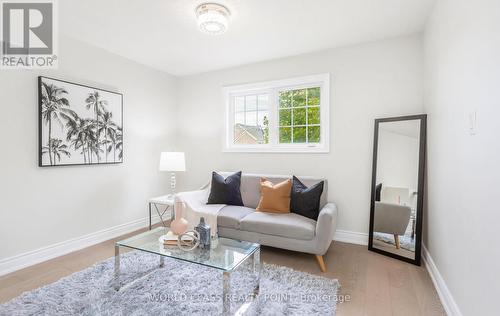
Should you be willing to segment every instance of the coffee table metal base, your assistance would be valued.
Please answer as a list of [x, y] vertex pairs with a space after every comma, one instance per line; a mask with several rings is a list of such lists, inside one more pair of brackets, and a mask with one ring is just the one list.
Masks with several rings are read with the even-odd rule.
[[[251, 258], [252, 271], [256, 276], [256, 285], [250, 295], [251, 302], [246, 302], [235, 311], [234, 315], [241, 315], [248, 309], [250, 305], [257, 297], [259, 293], [260, 287], [261, 264], [260, 257], [260, 247], [254, 251], [252, 255], [247, 258]], [[238, 268], [239, 264], [231, 270], [223, 272], [223, 291], [222, 295], [223, 305], [223, 316], [232, 315], [231, 310], [231, 296], [230, 292], [231, 288], [231, 273]], [[113, 286], [116, 291], [119, 291], [123, 287], [120, 282], [120, 246], [115, 244], [114, 271]], [[146, 276], [155, 271], [157, 269], [153, 269], [131, 282], [132, 283], [137, 280]], [[164, 267], [164, 256], [159, 255], [160, 259], [159, 268]], [[240, 262], [241, 264], [247, 260]]]
[[[250, 294], [251, 302], [246, 302], [235, 311], [234, 315], [241, 315], [248, 309], [250, 305], [257, 297], [259, 293], [260, 289], [260, 278], [261, 270], [260, 251], [260, 247], [252, 254], [251, 259], [253, 273], [256, 275], [256, 285], [253, 290]], [[231, 310], [231, 301], [230, 288], [231, 290], [230, 282], [231, 272], [235, 270], [238, 266], [231, 271], [225, 271], [223, 274], [223, 315], [232, 315]]]

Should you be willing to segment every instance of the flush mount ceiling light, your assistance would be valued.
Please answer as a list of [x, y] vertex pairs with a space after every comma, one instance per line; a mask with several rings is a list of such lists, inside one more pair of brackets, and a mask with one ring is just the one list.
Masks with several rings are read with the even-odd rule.
[[228, 25], [228, 19], [230, 15], [229, 10], [225, 7], [219, 4], [213, 3], [205, 3], [200, 5], [196, 8], [196, 12], [198, 23], [200, 30], [206, 33], [215, 35], [224, 33], [227, 29]]

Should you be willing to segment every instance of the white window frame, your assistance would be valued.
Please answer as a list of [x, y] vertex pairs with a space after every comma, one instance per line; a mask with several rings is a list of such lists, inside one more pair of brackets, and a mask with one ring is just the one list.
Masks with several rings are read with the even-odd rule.
[[[224, 152], [268, 152], [272, 153], [276, 152], [289, 153], [329, 153], [329, 137], [330, 133], [329, 118], [330, 97], [329, 93], [330, 87], [330, 73], [322, 74], [249, 84], [229, 86], [223, 87], [223, 94], [225, 101], [225, 115]], [[278, 91], [310, 88], [313, 87], [320, 87], [320, 143], [298, 143], [280, 144], [278, 141], [279, 134], [278, 125], [279, 100]], [[234, 144], [234, 122], [235, 116], [234, 97], [252, 94], [262, 94], [265, 93], [269, 94], [268, 102], [269, 122], [269, 143], [252, 145], [246, 144]]]

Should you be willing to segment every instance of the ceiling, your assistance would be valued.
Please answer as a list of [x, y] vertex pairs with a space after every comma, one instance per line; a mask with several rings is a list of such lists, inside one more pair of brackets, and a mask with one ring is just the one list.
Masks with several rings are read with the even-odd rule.
[[198, 31], [194, 9], [201, 3], [210, 1], [192, 0], [65, 0], [59, 2], [59, 30], [64, 34], [157, 69], [179, 76], [198, 73], [337, 47], [414, 33], [422, 31], [427, 17], [435, 0], [217, 0], [216, 2], [227, 6], [231, 12], [228, 31], [223, 35], [211, 36]]

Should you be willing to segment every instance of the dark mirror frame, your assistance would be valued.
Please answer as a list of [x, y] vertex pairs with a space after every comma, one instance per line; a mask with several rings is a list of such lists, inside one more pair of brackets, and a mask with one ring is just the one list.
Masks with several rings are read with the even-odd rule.
[[[426, 138], [427, 114], [419, 114], [421, 115], [416, 115], [375, 119], [374, 133], [373, 154], [372, 174], [371, 193], [370, 218], [369, 231], [369, 238], [368, 249], [375, 252], [420, 266], [421, 262], [422, 231], [423, 215], [423, 204], [424, 192], [425, 170], [426, 144]], [[417, 211], [417, 216], [415, 240], [415, 258], [413, 259], [405, 257], [376, 248], [373, 247], [373, 232], [374, 222], [375, 200], [375, 191], [377, 175], [377, 162], [378, 144], [379, 124], [386, 122], [407, 121], [409, 120], [420, 120], [419, 153], [418, 180]]]

